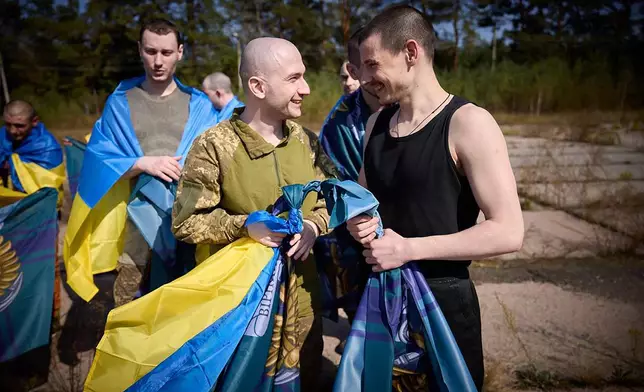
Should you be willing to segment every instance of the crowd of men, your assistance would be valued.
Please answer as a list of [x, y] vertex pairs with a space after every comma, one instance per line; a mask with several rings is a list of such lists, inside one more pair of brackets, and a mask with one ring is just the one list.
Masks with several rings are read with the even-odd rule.
[[[115, 215], [121, 204], [101, 204], [119, 184], [127, 184], [127, 192], [145, 192], [144, 178], [152, 178], [165, 185], [173, 201], [171, 216], [158, 224], [178, 241], [165, 265], [183, 266], [169, 270], [156, 261], [164, 255], [146, 236], [146, 229], [130, 219], [121, 219], [100, 244], [93, 243], [97, 230], [65, 233], [65, 263], [69, 285], [85, 300], [90, 302], [96, 291], [92, 281], [94, 275], [109, 274], [118, 281], [118, 263], [137, 266], [142, 280], [134, 287], [115, 289], [116, 305], [122, 305], [185, 273], [186, 269], [237, 239], [248, 236], [269, 247], [279, 247], [285, 236], [260, 223], [245, 225], [249, 213], [270, 208], [284, 185], [332, 178], [355, 181], [373, 193], [380, 203], [380, 219], [360, 216], [331, 231], [323, 199], [311, 194], [303, 204], [303, 231], [290, 238], [288, 256], [295, 259], [299, 297], [298, 343], [303, 391], [315, 390], [322, 357], [321, 296], [314, 255], [336, 264], [339, 271], [352, 271], [352, 286], [341, 287], [344, 292], [363, 289], [368, 273], [395, 269], [409, 262], [417, 263], [444, 314], [478, 390], [482, 388], [484, 376], [480, 313], [476, 290], [467, 273], [470, 260], [515, 251], [522, 245], [523, 221], [505, 142], [497, 123], [485, 109], [442, 89], [433, 69], [435, 34], [425, 15], [408, 6], [390, 7], [352, 35], [347, 45], [347, 60], [340, 68], [340, 79], [344, 92], [316, 136], [297, 122], [302, 113], [302, 102], [311, 92], [305, 78], [306, 67], [296, 46], [284, 38], [258, 38], [248, 43], [242, 53], [240, 71], [245, 103], [233, 94], [230, 78], [219, 71], [204, 78], [201, 91], [184, 85], [174, 75], [184, 53], [183, 38], [174, 23], [157, 18], [142, 25], [138, 44], [145, 76], [121, 83], [107, 101], [104, 112], [88, 140], [83, 171], [69, 220], [90, 221], [93, 214]], [[55, 171], [63, 163], [60, 145], [34, 139], [53, 140], [29, 103], [17, 99], [4, 106], [0, 162], [3, 187], [31, 194], [15, 165], [22, 159], [39, 164], [44, 170]], [[352, 322], [356, 305], [356, 299], [342, 304]], [[62, 189], [62, 181], [45, 181], [41, 185]], [[21, 155], [27, 149], [30, 155], [44, 157], [41, 162]], [[380, 224], [387, 230], [377, 239], [376, 230]], [[102, 261], [106, 254], [118, 260]], [[477, 224], [480, 211], [486, 218]], [[330, 247], [337, 249], [330, 258]]]

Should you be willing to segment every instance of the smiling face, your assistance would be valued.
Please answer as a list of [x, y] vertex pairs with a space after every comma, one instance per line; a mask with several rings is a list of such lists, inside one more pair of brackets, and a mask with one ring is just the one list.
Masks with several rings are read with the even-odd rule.
[[380, 34], [374, 34], [361, 43], [360, 48], [360, 54], [362, 61], [362, 66], [360, 70], [361, 86], [377, 97], [381, 105], [387, 105], [395, 103], [399, 101], [401, 95], [413, 85], [413, 70], [410, 66], [406, 58], [406, 51], [401, 49], [396, 55], [382, 46]]
[[181, 60], [183, 53], [183, 45], [179, 45], [175, 34], [171, 33], [160, 35], [148, 30], [145, 30], [139, 43], [139, 50], [147, 78], [150, 82], [162, 83], [166, 82], [173, 77], [175, 72], [177, 63]]
[[299, 51], [292, 45], [281, 45], [273, 50], [270, 54], [273, 58], [267, 62], [271, 65], [266, 67], [262, 77], [255, 77], [251, 79], [251, 83], [262, 83], [259, 87], [259, 96], [265, 109], [277, 119], [282, 120], [298, 118], [302, 113], [302, 104], [304, 97], [310, 94], [310, 89], [304, 78], [305, 68]]

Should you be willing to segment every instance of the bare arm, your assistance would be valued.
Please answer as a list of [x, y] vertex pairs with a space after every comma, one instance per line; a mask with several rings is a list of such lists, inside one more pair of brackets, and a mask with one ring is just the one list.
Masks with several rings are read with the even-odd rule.
[[466, 230], [453, 234], [408, 239], [410, 254], [406, 258], [410, 260], [463, 260], [478, 259], [516, 251], [521, 248], [524, 234], [523, 218], [517, 193], [516, 183], [509, 160], [506, 143], [499, 127], [491, 115], [484, 109], [471, 105], [459, 109], [454, 115], [450, 125], [450, 146], [458, 164], [467, 176], [477, 202], [485, 216], [486, 220]]

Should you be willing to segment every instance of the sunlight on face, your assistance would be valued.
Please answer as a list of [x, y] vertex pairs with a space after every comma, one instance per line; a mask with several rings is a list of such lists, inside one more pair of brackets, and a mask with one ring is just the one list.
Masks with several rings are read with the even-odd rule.
[[399, 53], [393, 54], [388, 50], [382, 47], [380, 35], [376, 35], [369, 36], [360, 46], [360, 55], [363, 62], [360, 70], [361, 86], [374, 95], [377, 96], [381, 105], [385, 105], [392, 104], [398, 101], [400, 93], [408, 88], [408, 85], [411, 81], [408, 68], [402, 48]]
[[276, 65], [267, 76], [267, 88], [268, 92], [265, 100], [267, 105], [282, 119], [292, 119], [300, 117], [302, 113], [301, 108], [304, 97], [310, 94], [310, 90], [308, 85], [304, 78], [305, 68], [300, 53], [295, 47], [285, 46], [277, 50], [274, 54]]

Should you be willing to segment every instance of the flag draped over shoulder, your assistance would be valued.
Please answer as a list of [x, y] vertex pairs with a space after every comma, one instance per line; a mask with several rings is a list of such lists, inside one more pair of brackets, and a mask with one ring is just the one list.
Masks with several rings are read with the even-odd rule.
[[11, 360], [31, 350], [49, 344], [53, 302], [57, 232], [57, 190], [47, 187], [29, 195], [25, 195], [16, 202], [12, 195], [8, 200], [0, 192], [0, 362]]
[[[107, 100], [103, 113], [95, 125], [85, 152], [76, 195], [73, 202], [64, 243], [64, 256], [68, 283], [79, 296], [88, 301], [96, 294], [97, 288], [93, 281], [93, 274], [115, 270], [123, 247], [123, 237], [127, 215], [128, 202], [135, 199], [142, 200], [135, 208], [154, 214], [161, 210], [153, 204], [155, 200], [172, 198], [170, 186], [154, 178], [140, 177], [139, 181], [145, 181], [144, 185], [136, 186], [137, 194], [131, 195], [130, 181], [121, 178], [143, 154], [133, 129], [126, 93], [143, 82], [144, 78], [140, 77], [121, 82]], [[216, 112], [205, 94], [195, 89], [183, 85], [175, 79], [179, 89], [190, 95], [189, 116], [176, 155], [182, 155], [182, 163], [195, 138], [209, 127], [217, 123]], [[146, 232], [162, 230], [163, 219], [146, 222], [132, 220], [140, 230], [144, 226]], [[146, 187], [154, 187], [156, 192], [164, 193], [151, 197], [139, 197], [139, 193], [145, 193]], [[148, 243], [155, 254], [157, 249], [156, 242]], [[162, 254], [168, 250], [158, 250]]]
[[5, 127], [0, 128], [0, 162], [9, 161], [10, 173], [10, 187], [20, 192], [31, 194], [45, 187], [51, 187], [59, 191], [59, 203], [62, 202], [62, 187], [65, 175], [62, 150], [59, 144], [54, 137], [45, 127], [43, 123], [39, 122], [15, 150]]

